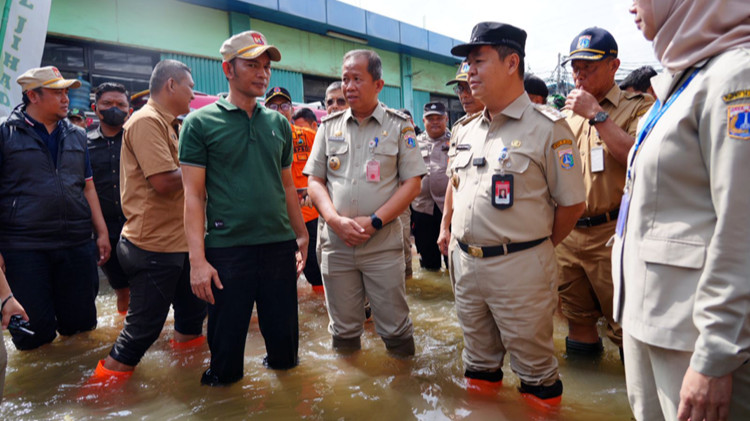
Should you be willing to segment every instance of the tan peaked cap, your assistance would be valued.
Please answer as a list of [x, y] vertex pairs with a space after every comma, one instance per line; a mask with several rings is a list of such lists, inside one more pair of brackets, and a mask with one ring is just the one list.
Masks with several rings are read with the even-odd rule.
[[266, 52], [267, 52], [271, 61], [281, 61], [281, 53], [275, 46], [269, 45], [264, 35], [256, 31], [246, 31], [241, 33], [234, 35], [225, 41], [222, 45], [220, 51], [224, 61], [229, 61], [235, 58], [250, 59], [256, 58]]
[[50, 66], [46, 67], [36, 68], [29, 69], [17, 78], [16, 81], [22, 88], [23, 92], [41, 87], [51, 89], [80, 88], [81, 82], [75, 79], [64, 79], [62, 75], [56, 67]]

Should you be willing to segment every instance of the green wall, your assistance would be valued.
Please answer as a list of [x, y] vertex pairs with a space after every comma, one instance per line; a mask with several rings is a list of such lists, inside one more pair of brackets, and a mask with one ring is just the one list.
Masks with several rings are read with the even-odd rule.
[[455, 95], [452, 89], [444, 84], [455, 77], [456, 71], [458, 66], [450, 66], [418, 58], [412, 58], [411, 68], [412, 72], [412, 83], [414, 91], [419, 90], [446, 94], [451, 96]]
[[178, 52], [207, 57], [220, 58], [219, 49], [229, 33], [229, 21], [227, 12], [193, 5], [173, 0], [52, 0], [48, 29], [49, 33], [75, 37], [110, 43], [118, 43], [157, 50]]

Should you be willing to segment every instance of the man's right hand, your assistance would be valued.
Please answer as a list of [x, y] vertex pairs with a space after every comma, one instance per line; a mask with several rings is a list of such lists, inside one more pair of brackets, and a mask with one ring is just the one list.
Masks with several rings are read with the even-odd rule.
[[218, 289], [223, 289], [218, 273], [214, 267], [204, 259], [196, 263], [191, 262], [191, 267], [190, 280], [193, 293], [199, 298], [211, 304], [215, 304], [214, 297], [212, 291], [212, 281]]
[[335, 234], [344, 241], [347, 246], [352, 247], [362, 244], [370, 238], [370, 235], [366, 233], [364, 228], [352, 219], [347, 217], [339, 216], [329, 222], [329, 223]]
[[437, 242], [439, 248], [442, 254], [446, 256], [448, 255], [448, 248], [451, 236], [450, 229], [440, 229], [439, 236]]

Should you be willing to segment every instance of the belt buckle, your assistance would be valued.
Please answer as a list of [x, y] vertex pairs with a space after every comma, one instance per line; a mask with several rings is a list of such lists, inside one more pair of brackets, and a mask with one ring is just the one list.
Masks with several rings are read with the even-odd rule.
[[483, 251], [481, 247], [474, 246], [470, 245], [468, 245], [468, 253], [472, 256], [480, 258], [484, 257], [483, 256]]

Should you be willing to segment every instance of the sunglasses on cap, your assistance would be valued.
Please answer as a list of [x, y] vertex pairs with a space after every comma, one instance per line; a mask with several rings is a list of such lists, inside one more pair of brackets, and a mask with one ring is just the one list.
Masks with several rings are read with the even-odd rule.
[[[343, 98], [339, 98], [335, 99], [336, 104], [340, 106], [345, 106], [346, 104], [346, 100]], [[332, 98], [330, 98], [326, 101], [326, 105], [329, 106], [333, 105], [334, 101], [334, 99]]]
[[280, 109], [283, 111], [288, 111], [292, 108], [292, 104], [288, 103], [276, 104], [277, 103], [271, 104], [267, 104], [266, 107], [272, 110], [277, 111]]

